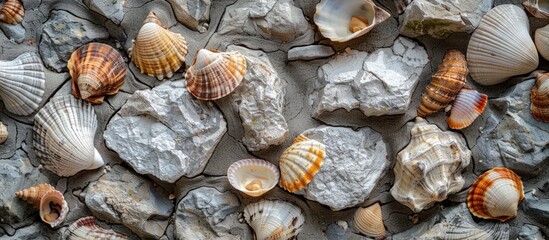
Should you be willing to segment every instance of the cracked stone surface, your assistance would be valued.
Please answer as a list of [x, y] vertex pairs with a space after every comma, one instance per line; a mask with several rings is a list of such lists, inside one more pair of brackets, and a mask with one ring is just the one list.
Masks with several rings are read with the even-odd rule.
[[114, 22], [116, 25], [120, 24], [124, 16], [124, 13], [122, 5], [122, 0], [84, 0], [84, 2], [89, 9], [93, 11], [98, 13]]
[[542, 233], [541, 234], [540, 228], [534, 225], [526, 224], [524, 224], [521, 229], [519, 233], [519, 240], [541, 240], [545, 239]]
[[168, 0], [174, 10], [177, 20], [181, 23], [188, 27], [201, 33], [205, 33], [208, 29], [210, 17], [209, 18], [211, 4], [211, 0]]

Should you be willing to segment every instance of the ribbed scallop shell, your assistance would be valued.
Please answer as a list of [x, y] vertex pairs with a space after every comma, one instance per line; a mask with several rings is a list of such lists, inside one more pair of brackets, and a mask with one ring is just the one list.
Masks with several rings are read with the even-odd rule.
[[15, 193], [15, 195], [23, 200], [24, 200], [38, 209], [40, 206], [40, 201], [44, 195], [48, 192], [55, 190], [55, 188], [49, 184], [45, 183], [43, 183], [36, 186], [21, 190]]
[[497, 6], [490, 10], [483, 18], [470, 39], [467, 51], [467, 58], [469, 70], [472, 77], [475, 81], [483, 85], [493, 85], [503, 82], [512, 76], [529, 73], [537, 68], [539, 62], [537, 50], [529, 34], [529, 22], [524, 10], [517, 6], [509, 4]]
[[132, 62], [142, 71], [140, 72], [150, 76], [154, 76], [161, 80], [165, 78], [171, 78], [176, 71], [184, 64], [187, 51], [187, 43], [184, 37], [177, 33], [172, 32], [162, 26], [154, 12], [150, 12], [144, 23], [133, 42], [133, 48], [129, 49]]
[[376, 203], [366, 208], [358, 208], [355, 213], [354, 218], [354, 225], [357, 230], [361, 233], [367, 236], [372, 237], [383, 237], [386, 233], [381, 210], [379, 203]]
[[262, 195], [275, 187], [279, 179], [280, 174], [276, 166], [264, 160], [258, 159], [243, 159], [231, 164], [227, 171], [227, 176], [230, 183], [233, 187], [246, 194], [253, 197], [257, 197]]
[[293, 204], [285, 201], [275, 200], [261, 200], [261, 201], [247, 205], [244, 209], [244, 217], [246, 221], [253, 229], [257, 240], [295, 239], [301, 230], [305, 220], [301, 209]]
[[293, 192], [301, 189], [307, 186], [308, 183], [311, 182], [315, 174], [319, 171], [324, 162], [325, 152], [325, 145], [315, 140], [307, 138], [303, 135], [299, 135], [294, 141], [292, 145], [285, 150], [280, 158], [279, 163], [281, 178], [279, 183], [281, 187], [288, 191]]
[[39, 211], [41, 219], [52, 227], [57, 227], [63, 222], [66, 217], [69, 210], [68, 204], [67, 204], [62, 193], [56, 190], [47, 192], [41, 199]]
[[129, 238], [124, 235], [117, 233], [114, 231], [109, 229], [105, 229], [101, 227], [96, 224], [96, 219], [92, 216], [88, 217], [81, 218], [72, 223], [65, 231], [63, 239], [70, 240], [124, 240]]
[[240, 84], [246, 73], [247, 64], [244, 56], [238, 52], [221, 52], [216, 50], [202, 49], [198, 51], [192, 64], [187, 71], [185, 77], [187, 88], [192, 95], [201, 100], [213, 100], [221, 98], [231, 93]]
[[45, 76], [42, 63], [39, 56], [35, 53], [23, 53], [13, 60], [4, 62], [0, 60], [0, 95], [4, 102], [6, 109], [10, 112], [19, 115], [28, 115], [35, 111], [38, 108], [43, 96], [45, 87]]
[[448, 106], [455, 98], [460, 90], [465, 86], [467, 74], [468, 72], [465, 57], [459, 50], [449, 50], [446, 54], [436, 73], [433, 74], [431, 83], [427, 86], [421, 97], [421, 102], [417, 111], [417, 115], [420, 117], [426, 117]]
[[549, 25], [544, 26], [546, 27], [538, 28], [535, 32], [534, 39], [536, 47], [539, 52], [541, 56], [547, 60], [549, 60]]
[[467, 204], [469, 209], [472, 214], [480, 218], [489, 219], [497, 219], [503, 222], [516, 216], [518, 205], [524, 198], [523, 186], [519, 176], [511, 170], [506, 168], [496, 167], [480, 175], [471, 187], [467, 199]]
[[447, 122], [448, 126], [452, 129], [462, 129], [467, 127], [472, 124], [477, 117], [483, 112], [487, 104], [488, 100], [488, 96], [477, 91], [476, 90], [463, 88], [461, 89], [452, 105], [450, 116], [447, 118]]
[[118, 51], [106, 44], [100, 43], [89, 43], [77, 49], [71, 56], [67, 64], [70, 73], [72, 78], [72, 94], [76, 97], [95, 104], [101, 104], [106, 95], [115, 95], [124, 84], [126, 73], [126, 66], [124, 60]]
[[4, 143], [8, 138], [9, 134], [7, 127], [1, 122], [0, 123], [0, 144]]
[[532, 116], [536, 119], [540, 121], [549, 122], [549, 73], [538, 73], [535, 84], [531, 90], [531, 105], [530, 107]]
[[406, 8], [413, 0], [393, 0], [397, 9], [397, 12], [400, 14], [404, 12]]
[[545, 0], [527, 0], [523, 2], [523, 4], [526, 10], [528, 10], [531, 14], [537, 18], [548, 19], [549, 19], [549, 1]]
[[20, 23], [23, 20], [25, 11], [23, 6], [21, 2], [18, 0], [8, 0], [0, 9], [0, 21], [15, 25]]
[[45, 168], [60, 176], [71, 176], [80, 171], [99, 168], [104, 164], [100, 155], [94, 147], [94, 137], [97, 126], [97, 121], [95, 111], [91, 104], [75, 98], [71, 95], [53, 97], [36, 115], [34, 121], [34, 129], [33, 143], [36, 155]]

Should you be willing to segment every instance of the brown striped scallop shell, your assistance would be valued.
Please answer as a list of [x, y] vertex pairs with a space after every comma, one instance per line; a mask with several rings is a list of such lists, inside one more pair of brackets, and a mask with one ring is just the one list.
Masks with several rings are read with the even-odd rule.
[[24, 200], [30, 204], [32, 204], [35, 208], [39, 208], [40, 206], [40, 201], [42, 198], [47, 192], [55, 190], [55, 188], [49, 184], [45, 183], [43, 183], [36, 186], [21, 190], [15, 193], [15, 195], [23, 200]]
[[21, 2], [18, 0], [8, 0], [0, 9], [0, 21], [5, 22], [9, 24], [15, 25], [20, 23], [23, 19], [25, 11], [23, 6]]
[[537, 120], [545, 122], [549, 122], [549, 72], [547, 73], [538, 73], [537, 75], [536, 82], [531, 91], [531, 105], [530, 107], [532, 116]]
[[382, 213], [380, 204], [376, 202], [376, 203], [368, 207], [364, 208], [358, 208], [355, 213], [354, 218], [354, 225], [357, 230], [361, 233], [369, 237], [373, 237], [378, 238], [384, 237], [386, 234], [385, 225], [384, 227]]
[[96, 219], [90, 216], [81, 218], [72, 223], [65, 231], [63, 239], [70, 240], [88, 240], [92, 239], [103, 240], [121, 240], [128, 239], [128, 237], [124, 235], [117, 233], [114, 231], [109, 229], [105, 229], [101, 227], [96, 224]]

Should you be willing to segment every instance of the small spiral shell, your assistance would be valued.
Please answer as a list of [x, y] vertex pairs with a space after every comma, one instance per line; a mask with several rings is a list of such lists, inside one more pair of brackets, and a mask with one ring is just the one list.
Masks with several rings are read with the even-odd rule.
[[0, 9], [0, 21], [8, 23], [14, 25], [18, 24], [23, 21], [25, 11], [23, 6], [21, 2], [18, 0], [8, 0]]

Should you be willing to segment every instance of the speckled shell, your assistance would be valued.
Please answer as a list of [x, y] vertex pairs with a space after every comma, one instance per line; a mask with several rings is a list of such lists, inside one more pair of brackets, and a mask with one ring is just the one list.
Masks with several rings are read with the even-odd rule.
[[4, 62], [0, 60], [0, 95], [4, 102], [6, 109], [10, 112], [19, 115], [28, 115], [32, 113], [38, 108], [43, 96], [45, 87], [45, 76], [42, 63], [39, 56], [35, 53], [23, 53], [13, 60]]
[[462, 170], [469, 165], [471, 158], [471, 152], [467, 147], [464, 139], [459, 134], [449, 131], [441, 131], [435, 124], [430, 124], [422, 118], [416, 118], [416, 122], [411, 131], [411, 141], [403, 150], [398, 153], [396, 163], [394, 168], [395, 182], [390, 191], [393, 197], [402, 204], [408, 207], [415, 212], [419, 212], [422, 210], [431, 206], [436, 202], [444, 201], [448, 195], [460, 191], [464, 184], [464, 180], [461, 175]]
[[39, 211], [41, 219], [45, 222], [49, 224], [53, 228], [59, 226], [63, 222], [66, 217], [69, 210], [68, 204], [67, 204], [62, 193], [56, 190], [47, 192], [41, 199]]
[[398, 13], [400, 14], [404, 12], [406, 8], [413, 0], [393, 0], [394, 2]]
[[0, 144], [4, 143], [8, 138], [9, 137], [9, 133], [7, 128], [6, 125], [4, 125], [1, 121], [0, 123]]
[[325, 152], [325, 145], [315, 140], [307, 138], [303, 135], [301, 135], [296, 138], [291, 146], [285, 150], [280, 158], [279, 163], [281, 178], [279, 183], [281, 187], [288, 191], [293, 192], [302, 189], [307, 186], [308, 183], [311, 182], [315, 174], [319, 171], [324, 162]]
[[142, 71], [140, 72], [150, 76], [154, 76], [161, 80], [165, 78], [171, 78], [176, 71], [184, 64], [187, 51], [187, 43], [184, 37], [177, 33], [172, 32], [162, 26], [154, 12], [150, 12], [144, 23], [133, 42], [133, 48], [129, 49], [132, 62]]
[[549, 1], [545, 0], [527, 0], [522, 3], [526, 10], [528, 10], [535, 18], [549, 19]]
[[269, 162], [259, 159], [243, 159], [231, 164], [227, 171], [227, 178], [232, 186], [245, 194], [253, 197], [257, 197], [262, 195], [275, 187], [278, 182], [280, 174], [276, 166]]
[[516, 216], [518, 205], [524, 198], [523, 186], [519, 176], [512, 171], [506, 168], [496, 167], [482, 174], [472, 185], [467, 198], [467, 204], [469, 209], [472, 214], [480, 218], [489, 219], [497, 219], [503, 222], [508, 220]]
[[549, 122], [549, 73], [538, 73], [537, 76], [535, 85], [531, 88], [531, 103], [530, 107], [532, 116], [537, 120], [545, 122]]
[[104, 165], [103, 161], [100, 155], [94, 147], [94, 137], [97, 126], [97, 121], [95, 111], [91, 104], [75, 98], [71, 95], [53, 97], [36, 115], [34, 121], [34, 130], [33, 143], [36, 156], [45, 168], [60, 176], [71, 176], [82, 170], [96, 169]]
[[452, 105], [450, 116], [447, 118], [447, 122], [448, 126], [452, 129], [462, 129], [467, 127], [471, 125], [475, 120], [484, 110], [487, 104], [488, 100], [488, 96], [477, 91], [476, 90], [463, 88], [461, 89]]
[[73, 52], [67, 64], [72, 80], [72, 94], [76, 97], [95, 104], [101, 104], [106, 95], [115, 95], [124, 84], [126, 73], [126, 66], [124, 60], [118, 51], [106, 44], [100, 43], [89, 43], [79, 48]]
[[114, 231], [109, 229], [105, 229], [101, 227], [96, 224], [96, 219], [90, 216], [78, 219], [74, 222], [65, 230], [63, 239], [68, 240], [124, 240], [129, 238], [124, 235], [117, 233]]
[[40, 206], [40, 201], [42, 198], [47, 192], [55, 190], [55, 188], [49, 184], [45, 183], [43, 183], [36, 186], [21, 190], [15, 193], [15, 195], [23, 200], [24, 200], [38, 209]]
[[432, 77], [432, 81], [426, 88], [421, 97], [421, 102], [417, 111], [418, 117], [426, 117], [448, 106], [455, 98], [460, 90], [465, 86], [467, 74], [468, 72], [465, 57], [459, 50], [449, 50], [446, 54], [436, 73]]
[[369, 237], [376, 237], [376, 238], [385, 236], [386, 233], [381, 210], [382, 209], [378, 202], [366, 208], [358, 208], [355, 213], [354, 218], [354, 225], [357, 230], [361, 233]]
[[541, 56], [547, 60], [549, 60], [549, 25], [546, 25], [545, 27], [539, 28], [535, 31], [534, 39], [536, 47], [539, 52]]
[[216, 50], [202, 49], [198, 51], [192, 64], [187, 71], [185, 77], [187, 88], [192, 95], [201, 100], [213, 100], [221, 98], [231, 93], [241, 82], [245, 75], [247, 66], [246, 60], [244, 56], [238, 52], [221, 52]]
[[0, 9], [0, 21], [8, 23], [14, 25], [18, 24], [23, 21], [25, 10], [22, 4], [19, 0], [8, 0]]
[[524, 10], [517, 6], [509, 4], [503, 4], [495, 7], [485, 14], [479, 25], [472, 35], [469, 42], [467, 52], [467, 58], [469, 70], [473, 80], [483, 85], [493, 85], [503, 82], [512, 76], [529, 73], [537, 68], [539, 62], [538, 53], [529, 33], [529, 22]]
[[257, 240], [294, 239], [300, 232], [305, 220], [301, 209], [293, 204], [288, 202], [277, 200], [261, 200], [261, 201], [247, 205], [244, 209], [244, 217], [246, 221], [253, 229]]

